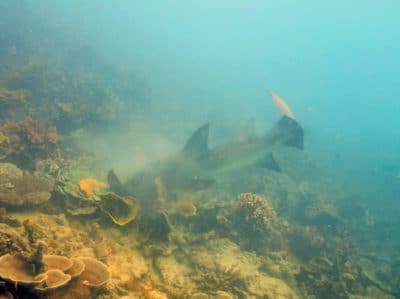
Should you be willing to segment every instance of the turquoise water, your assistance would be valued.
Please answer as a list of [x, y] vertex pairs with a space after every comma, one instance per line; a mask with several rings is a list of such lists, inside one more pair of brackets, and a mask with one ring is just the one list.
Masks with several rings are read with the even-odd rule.
[[153, 100], [175, 108], [177, 114], [189, 113], [192, 119], [208, 120], [214, 117], [231, 123], [253, 117], [262, 124], [273, 122], [277, 115], [265, 91], [271, 89], [278, 91], [289, 103], [306, 131], [307, 149], [320, 155], [322, 160], [346, 178], [358, 181], [378, 193], [394, 190], [398, 191], [399, 152], [398, 129], [400, 123], [396, 114], [399, 109], [398, 103], [400, 62], [398, 58], [400, 42], [397, 32], [400, 25], [399, 4], [394, 1], [377, 2], [373, 1], [337, 1], [328, 3], [317, 1], [282, 1], [278, 3], [257, 1], [169, 1], [163, 4], [156, 1], [121, 1], [116, 5], [107, 1], [48, 3], [40, 1], [31, 4], [39, 16], [62, 31], [67, 30], [81, 45], [86, 44], [109, 63], [138, 70], [150, 87]]
[[[179, 151], [194, 129], [210, 121], [210, 148], [218, 147], [230, 142], [236, 134], [250, 119], [254, 121], [256, 135], [261, 136], [280, 119], [281, 113], [275, 108], [267, 90], [274, 90], [287, 102], [304, 130], [305, 153], [298, 159], [311, 159], [322, 173], [318, 178], [341, 186], [340, 202], [336, 202], [339, 215], [351, 227], [350, 231], [361, 252], [378, 255], [387, 260], [398, 259], [399, 232], [400, 160], [399, 112], [400, 76], [400, 4], [396, 1], [257, 1], [246, 0], [160, 1], [151, 0], [89, 1], [19, 1], [3, 0], [0, 4], [0, 88], [28, 90], [33, 103], [27, 110], [5, 105], [0, 112], [0, 125], [29, 115], [48, 125], [55, 125], [67, 148], [74, 136], [83, 136], [82, 152], [91, 151], [100, 161], [104, 179], [107, 170], [113, 168], [125, 180], [134, 172]], [[400, 292], [397, 288], [390, 294], [398, 298]], [[296, 168], [296, 161], [293, 157], [288, 164]], [[38, 81], [34, 75], [18, 75], [40, 73]], [[391, 269], [395, 274], [398, 262]], [[293, 180], [300, 185], [303, 179]]]
[[120, 1], [117, 5], [106, 1], [26, 2], [42, 21], [55, 26], [61, 35], [68, 34], [78, 46], [90, 48], [109, 63], [139, 71], [150, 87], [153, 98], [193, 114], [193, 117], [206, 119], [215, 113], [228, 120], [255, 117], [260, 121], [271, 122], [278, 116], [265, 92], [268, 88], [276, 90], [287, 100], [308, 133], [309, 150], [317, 147], [338, 153], [347, 161], [358, 160], [353, 164], [363, 173], [368, 171], [371, 158], [395, 164], [399, 145], [397, 130], [399, 122], [395, 112], [400, 108], [396, 98], [399, 93], [399, 38], [397, 33], [400, 23], [398, 16], [398, 3], [391, 1], [376, 2], [340, 1], [322, 3], [318, 1], [266, 3], [259, 1], [184, 1], [170, 1], [166, 3], [155, 1]]

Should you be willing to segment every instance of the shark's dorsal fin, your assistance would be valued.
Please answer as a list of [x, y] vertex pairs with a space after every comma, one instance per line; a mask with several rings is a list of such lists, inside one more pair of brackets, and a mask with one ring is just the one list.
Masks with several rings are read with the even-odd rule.
[[264, 140], [267, 145], [279, 145], [295, 147], [300, 149], [304, 149], [304, 130], [297, 121], [284, 115], [274, 127], [272, 127], [270, 131], [268, 131], [264, 138]]
[[184, 147], [183, 148], [182, 152], [189, 157], [194, 159], [198, 159], [205, 158], [208, 154], [209, 149], [208, 148], [209, 125], [209, 123], [206, 123], [197, 129], [191, 136], [187, 141]]

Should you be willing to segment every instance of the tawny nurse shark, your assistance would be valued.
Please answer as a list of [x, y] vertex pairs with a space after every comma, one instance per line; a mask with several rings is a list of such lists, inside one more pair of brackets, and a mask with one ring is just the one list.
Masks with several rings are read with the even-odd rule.
[[[125, 183], [121, 183], [114, 172], [110, 171], [108, 175], [108, 180], [111, 190], [117, 194], [133, 196], [146, 206], [157, 201], [161, 189], [165, 196], [170, 196], [179, 191], [193, 191], [205, 189], [210, 187], [232, 170], [252, 164], [277, 171], [281, 169], [271, 153], [281, 147], [294, 147], [302, 150], [304, 146], [304, 131], [291, 112], [284, 114], [276, 124], [261, 137], [238, 141], [234, 141], [228, 144], [211, 149], [208, 147], [209, 124], [207, 123], [198, 128], [187, 141], [180, 152], [164, 160], [155, 163], [135, 174]], [[275, 103], [277, 95], [272, 93]], [[287, 106], [285, 103], [285, 111], [290, 111]], [[280, 97], [278, 101], [283, 101]]]

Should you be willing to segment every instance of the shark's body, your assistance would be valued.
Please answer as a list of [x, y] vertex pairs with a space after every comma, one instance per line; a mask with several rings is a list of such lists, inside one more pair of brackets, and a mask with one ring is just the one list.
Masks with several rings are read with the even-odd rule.
[[247, 141], [235, 142], [212, 149], [208, 147], [209, 124], [205, 124], [196, 130], [183, 147], [182, 151], [162, 161], [157, 162], [136, 174], [125, 183], [121, 184], [114, 172], [110, 171], [108, 175], [108, 179], [111, 190], [121, 195], [133, 196], [139, 200], [144, 208], [151, 208], [155, 204], [159, 204], [160, 197], [172, 198], [180, 191], [194, 191], [208, 188], [226, 175], [230, 170], [254, 164], [280, 172], [280, 168], [272, 154], [273, 150], [284, 145], [303, 149], [304, 145], [303, 141], [304, 135], [302, 127], [293, 119], [283, 116], [276, 125], [269, 130], [262, 138], [251, 138]]

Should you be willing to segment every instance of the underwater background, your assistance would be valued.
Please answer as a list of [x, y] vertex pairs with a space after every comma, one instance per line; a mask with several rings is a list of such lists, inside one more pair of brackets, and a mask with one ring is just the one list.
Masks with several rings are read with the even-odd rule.
[[[400, 3], [393, 1], [237, 1], [153, 1], [88, 1], [2, 0], [0, 4], [0, 209], [0, 298], [400, 298], [399, 212], [400, 180], [399, 96], [400, 92]], [[276, 146], [250, 154], [234, 151], [236, 142], [257, 147], [257, 140], [277, 124], [282, 116], [267, 93], [274, 90], [286, 101], [304, 132], [304, 150]], [[76, 276], [62, 269], [62, 295], [52, 285], [46, 259], [50, 255], [76, 258], [105, 269], [105, 280], [87, 285], [89, 269]], [[204, 166], [178, 156], [189, 137], [204, 123], [210, 123], [208, 146], [215, 160]], [[20, 280], [7, 274], [13, 263], [29, 263], [42, 270]], [[221, 265], [206, 257], [233, 256], [231, 261]], [[265, 153], [269, 159], [267, 168], [254, 166]], [[48, 225], [58, 228], [47, 232]], [[42, 272], [49, 277], [36, 278]], [[186, 180], [193, 175], [197, 182]]]

